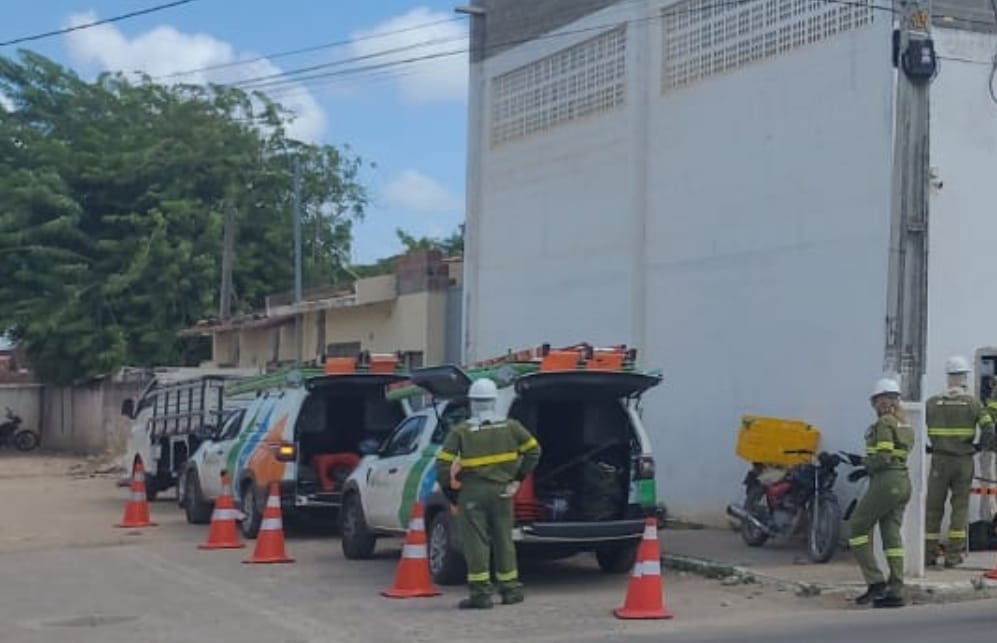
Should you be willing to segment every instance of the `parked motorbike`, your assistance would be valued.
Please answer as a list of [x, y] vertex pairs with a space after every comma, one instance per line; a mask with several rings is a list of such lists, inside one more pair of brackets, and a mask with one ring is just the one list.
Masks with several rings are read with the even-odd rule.
[[726, 513], [740, 521], [740, 531], [743, 539], [748, 546], [760, 547], [772, 536], [788, 536], [797, 534], [806, 529], [808, 545], [808, 558], [815, 563], [824, 563], [831, 559], [839, 546], [841, 525], [843, 518], [839, 501], [834, 491], [838, 465], [844, 462], [855, 462], [855, 456], [840, 451], [845, 456], [823, 452], [816, 455], [811, 451], [795, 450], [784, 453], [809, 455], [812, 461], [788, 469], [768, 468], [756, 463], [744, 478], [745, 498], [743, 505], [730, 504]]
[[21, 426], [23, 422], [22, 418], [14, 413], [9, 407], [6, 407], [6, 421], [0, 423], [0, 447], [13, 445], [12, 446], [20, 451], [29, 451], [37, 447], [39, 442], [39, 437], [37, 433]]

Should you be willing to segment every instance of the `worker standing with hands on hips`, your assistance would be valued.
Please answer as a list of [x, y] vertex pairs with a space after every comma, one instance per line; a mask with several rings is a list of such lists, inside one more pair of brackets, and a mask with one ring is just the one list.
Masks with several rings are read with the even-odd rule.
[[[869, 477], [869, 486], [857, 505], [850, 520], [850, 534], [849, 543], [869, 589], [855, 600], [860, 606], [872, 602], [875, 608], [900, 607], [906, 604], [902, 594], [904, 558], [901, 530], [904, 512], [911, 496], [911, 485], [906, 461], [915, 442], [914, 430], [904, 422], [900, 405], [900, 387], [892, 377], [877, 381], [870, 398], [878, 419], [865, 431], [866, 456], [853, 458], [853, 465], [863, 464]], [[891, 576], [886, 580], [877, 564], [872, 545], [872, 531], [878, 522], [884, 550]]]
[[467, 563], [470, 596], [459, 603], [460, 609], [493, 607], [490, 565], [490, 554], [494, 553], [497, 582], [503, 605], [514, 604], [524, 600], [512, 535], [514, 523], [513, 498], [521, 482], [538, 464], [541, 451], [537, 440], [516, 420], [505, 418], [496, 411], [498, 389], [492, 380], [484, 378], [474, 381], [469, 390], [470, 418], [450, 431], [436, 457], [437, 476], [441, 489], [451, 503], [457, 505], [458, 520], [464, 555]]
[[[926, 566], [934, 566], [939, 555], [944, 552], [945, 567], [953, 567], [963, 562], [963, 552], [967, 537], [966, 528], [969, 499], [975, 468], [974, 455], [981, 449], [994, 450], [994, 421], [986, 409], [968, 390], [969, 363], [962, 356], [953, 356], [946, 362], [947, 388], [944, 393], [929, 398], [925, 405], [929, 452], [932, 456], [925, 505], [926, 526], [925, 545]], [[950, 494], [951, 512], [947, 547], [940, 547], [940, 529], [946, 501]], [[981, 430], [981, 439], [976, 443], [977, 425]]]

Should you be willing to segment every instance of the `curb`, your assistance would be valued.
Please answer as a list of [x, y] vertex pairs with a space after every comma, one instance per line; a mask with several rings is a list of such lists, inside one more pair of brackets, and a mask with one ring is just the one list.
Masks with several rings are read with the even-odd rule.
[[[721, 580], [725, 586], [756, 584], [777, 588], [782, 591], [793, 591], [797, 596], [810, 597], [821, 595], [857, 594], [864, 586], [861, 582], [832, 584], [797, 581], [763, 574], [742, 566], [696, 557], [674, 554], [664, 554], [661, 559], [662, 565], [667, 568], [696, 574], [708, 578]], [[982, 573], [964, 581], [944, 583], [917, 580], [906, 582], [906, 590], [910, 601], [915, 604], [942, 603], [951, 603], [991, 598], [997, 596], [997, 583], [984, 578]]]

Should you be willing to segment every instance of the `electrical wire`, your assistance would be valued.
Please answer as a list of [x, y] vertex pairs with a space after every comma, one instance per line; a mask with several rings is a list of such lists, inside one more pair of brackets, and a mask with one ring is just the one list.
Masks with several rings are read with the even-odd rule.
[[37, 40], [95, 27], [100, 25], [114, 23], [135, 17], [149, 14], [192, 3], [199, 0], [176, 0], [172, 2], [162, 4], [96, 21], [62, 29], [17, 38], [0, 43], [1, 47]]

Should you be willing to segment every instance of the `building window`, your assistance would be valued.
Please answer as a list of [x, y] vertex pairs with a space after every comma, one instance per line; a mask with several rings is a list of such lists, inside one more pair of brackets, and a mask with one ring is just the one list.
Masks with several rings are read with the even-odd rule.
[[719, 3], [715, 0], [686, 0], [662, 9], [663, 62], [662, 89], [664, 93], [692, 85], [711, 76], [738, 69], [749, 64], [829, 39], [840, 33], [860, 28], [873, 23], [874, 8], [870, 0], [836, 3], [819, 0], [749, 0], [745, 2]]
[[423, 365], [423, 351], [407, 351], [403, 353], [403, 367], [406, 369], [410, 369], [421, 368]]
[[361, 351], [361, 342], [342, 342], [340, 343], [331, 343], [326, 346], [326, 357], [338, 358], [351, 357], [356, 357]]
[[491, 79], [491, 145], [496, 146], [588, 116], [609, 111], [624, 105], [626, 68], [626, 27], [620, 26], [546, 57]]

